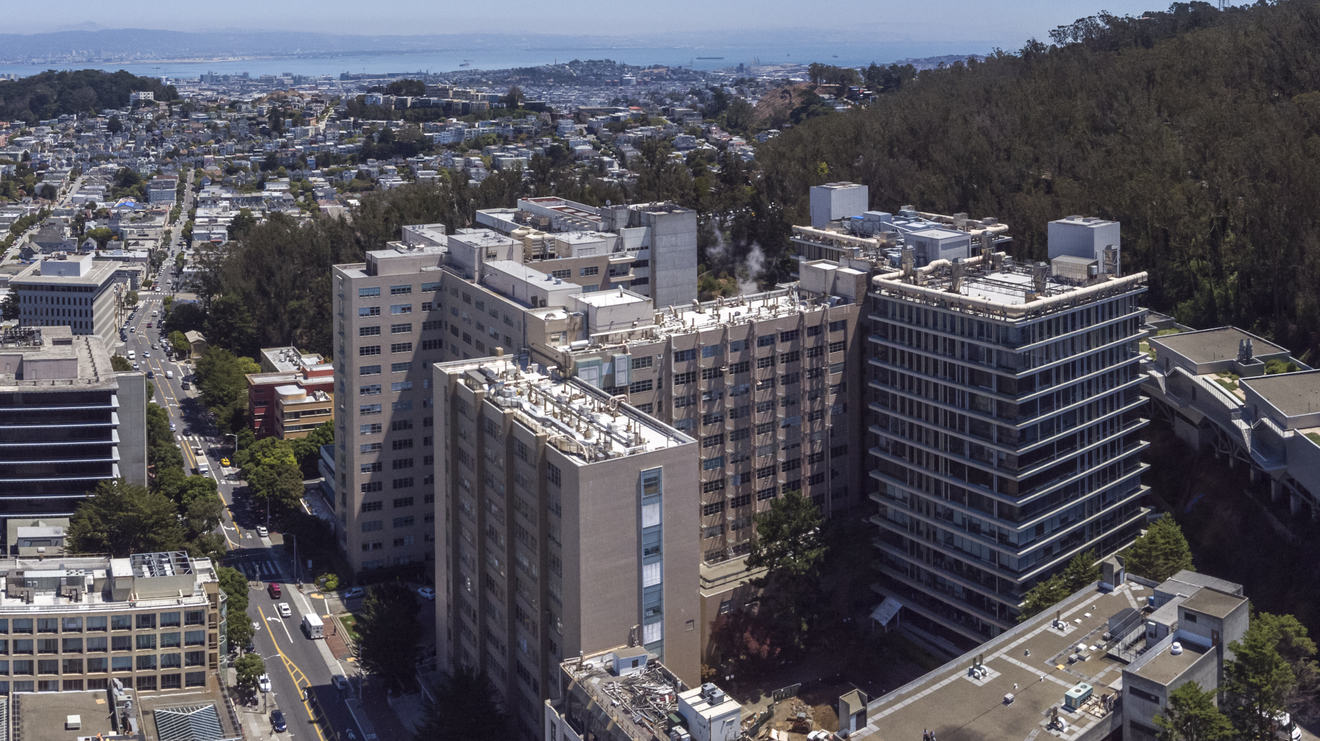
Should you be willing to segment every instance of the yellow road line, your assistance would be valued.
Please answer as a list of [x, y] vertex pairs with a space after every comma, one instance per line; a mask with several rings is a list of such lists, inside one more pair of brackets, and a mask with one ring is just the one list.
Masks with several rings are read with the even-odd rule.
[[[272, 638], [272, 642], [284, 665], [296, 687], [303, 689], [311, 687], [310, 681], [297, 665], [280, 649], [276, 635], [270, 627], [262, 608], [258, 606], [259, 613], [263, 624]], [[325, 737], [307, 700], [299, 698], [320, 740], [325, 741]]]

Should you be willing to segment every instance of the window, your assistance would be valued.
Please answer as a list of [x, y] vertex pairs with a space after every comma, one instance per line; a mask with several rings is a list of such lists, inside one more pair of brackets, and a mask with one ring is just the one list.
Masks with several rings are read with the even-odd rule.
[[381, 354], [381, 345], [374, 345], [372, 346], [363, 346], [359, 348], [359, 356], [361, 357], [372, 356]]
[[734, 375], [749, 372], [750, 368], [750, 361], [741, 361], [730, 364], [729, 369], [729, 373]]
[[711, 470], [721, 468], [724, 464], [724, 460], [723, 456], [714, 456], [716, 457], [707, 458], [702, 461], [702, 470]]
[[798, 340], [800, 335], [799, 330], [793, 329], [795, 330], [781, 331], [779, 334], [779, 342], [793, 342]]
[[382, 424], [378, 423], [373, 423], [371, 424], [364, 424], [359, 426], [359, 434], [365, 435], [368, 434], [377, 434], [381, 433], [383, 429]]
[[701, 378], [704, 380], [712, 380], [722, 378], [724, 375], [724, 371], [722, 368], [715, 367], [711, 368], [704, 368], [701, 372]]
[[383, 491], [383, 482], [379, 481], [375, 481], [373, 482], [368, 482], [360, 484], [360, 489], [361, 493], [373, 493]]
[[438, 280], [434, 282], [423, 282], [420, 287], [420, 292], [437, 292], [441, 290], [441, 284]]
[[707, 448], [721, 446], [725, 443], [725, 435], [721, 433], [722, 434], [713, 435], [702, 438], [702, 447]]
[[799, 361], [801, 355], [799, 350], [794, 350], [781, 354], [779, 357], [779, 364], [785, 364]]
[[359, 317], [372, 317], [380, 315], [380, 306], [372, 306], [370, 307], [359, 307]]
[[772, 346], [776, 343], [774, 334], [757, 337], [757, 347], [763, 347]]
[[378, 403], [379, 404], [373, 404], [361, 405], [359, 411], [360, 415], [371, 415], [380, 414], [382, 411], [382, 405]]
[[364, 385], [359, 387], [359, 392], [360, 396], [376, 395], [381, 394], [382, 385], [376, 384]]
[[358, 288], [358, 298], [371, 297], [376, 297], [381, 295], [380, 287], [374, 287], [372, 288]]
[[746, 506], [751, 503], [751, 494], [743, 494], [732, 498], [729, 506], [732, 508], [737, 508]]
[[649, 355], [645, 356], [633, 357], [630, 362], [631, 368], [633, 370], [638, 370], [652, 367], [653, 363], [653, 358]]
[[420, 349], [424, 351], [431, 350], [442, 349], [444, 345], [444, 341], [441, 339], [432, 339], [428, 340], [423, 340], [420, 344]]
[[688, 372], [675, 374], [674, 379], [674, 386], [683, 385], [696, 382], [696, 371], [690, 371]]
[[406, 497], [404, 498], [397, 498], [393, 500], [393, 507], [397, 508], [413, 506], [414, 502], [414, 497]]
[[824, 348], [818, 346], [807, 348], [806, 353], [806, 358], [812, 358], [821, 357], [823, 354]]
[[732, 353], [740, 352], [744, 350], [748, 347], [748, 340], [730, 340], [729, 345], [729, 352]]
[[374, 443], [368, 443], [360, 445], [360, 453], [366, 454], [364, 453], [379, 452], [382, 448], [382, 444], [378, 442]]
[[571, 270], [567, 269], [561, 269], [559, 270], [553, 270], [551, 273], [551, 277], [559, 279], [567, 279], [571, 277]]
[[400, 440], [396, 440], [392, 441], [392, 450], [401, 450], [412, 449], [414, 444], [413, 439], [404, 439]]
[[371, 532], [383, 529], [383, 520], [374, 520], [370, 521], [361, 522], [361, 532]]
[[812, 337], [819, 336], [822, 332], [822, 325], [814, 325], [807, 328], [806, 335], [808, 337]]
[[777, 493], [777, 487], [772, 487], [761, 489], [757, 491], [757, 500], [761, 501], [774, 498]]
[[702, 425], [708, 425], [717, 424], [724, 421], [724, 412], [705, 413], [702, 417]]
[[775, 356], [771, 355], [757, 358], [756, 365], [757, 369], [763, 369], [773, 367], [775, 366]]
[[381, 371], [381, 365], [367, 365], [360, 367], [359, 374], [361, 376], [366, 376], [379, 375]]
[[847, 323], [846, 320], [838, 320], [830, 322], [829, 327], [830, 332], [842, 331], [846, 330]]
[[391, 315], [407, 315], [412, 313], [412, 304], [400, 304], [398, 305], [391, 305]]
[[415, 521], [415, 517], [410, 515], [411, 516], [399, 517], [393, 518], [393, 527], [396, 528], [409, 527], [414, 525]]
[[845, 348], [846, 343], [843, 341], [836, 341], [834, 342], [830, 342], [828, 347], [830, 353], [838, 352], [842, 352]]
[[[404, 470], [412, 468], [414, 465], [414, 458], [403, 458], [401, 459], [397, 459], [392, 462], [392, 470]], [[396, 499], [396, 506], [400, 506]], [[407, 504], [411, 504], [410, 500]]]
[[719, 501], [713, 503], [707, 504], [703, 506], [703, 516], [709, 516], [717, 514], [723, 511], [725, 506], [725, 501]]
[[586, 267], [580, 268], [579, 273], [579, 277], [590, 277], [599, 275], [599, 266], [590, 266]]
[[709, 493], [723, 490], [726, 483], [724, 479], [719, 479], [703, 483], [702, 488], [702, 493]]
[[391, 388], [392, 392], [398, 392], [410, 390], [413, 388], [413, 381], [403, 381], [401, 382], [395, 382], [391, 384]]
[[414, 344], [408, 341], [407, 343], [397, 343], [391, 344], [391, 353], [402, 353], [411, 352]]
[[369, 502], [363, 502], [361, 506], [361, 511], [363, 512], [380, 511], [383, 507], [383, 501], [373, 501]]
[[551, 483], [557, 486], [561, 486], [561, 472], [559, 468], [552, 464], [546, 463], [547, 471], [547, 480]]
[[359, 327], [359, 336], [361, 337], [376, 336], [381, 334], [380, 327], [379, 325], [374, 325], [372, 326], [365, 326]]
[[718, 357], [723, 355], [724, 350], [722, 345], [704, 345], [701, 350], [701, 354], [703, 358], [707, 358]]
[[747, 427], [743, 427], [735, 430], [729, 434], [729, 440], [733, 442], [749, 439], [750, 435], [751, 429]]
[[413, 331], [413, 327], [412, 323], [400, 323], [396, 324], [391, 324], [391, 334], [408, 333]]
[[408, 295], [412, 293], [412, 285], [397, 285], [390, 287], [390, 295]]
[[410, 360], [405, 362], [395, 363], [391, 363], [391, 373], [396, 373], [407, 372], [411, 370], [412, 364]]
[[696, 349], [687, 349], [685, 350], [678, 350], [674, 352], [674, 362], [688, 362], [696, 359]]
[[631, 383], [628, 387], [629, 393], [640, 393], [650, 391], [654, 388], [654, 382], [650, 379], [645, 379]]

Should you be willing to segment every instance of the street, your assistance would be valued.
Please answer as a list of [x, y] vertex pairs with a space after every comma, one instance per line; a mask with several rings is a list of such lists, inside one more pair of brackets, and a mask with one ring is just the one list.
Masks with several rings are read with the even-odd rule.
[[[153, 288], [139, 290], [138, 303], [112, 352], [132, 359], [141, 371], [154, 376], [147, 381], [154, 386], [152, 401], [166, 411], [188, 475], [204, 471], [216, 481], [224, 506], [220, 528], [229, 549], [223, 563], [244, 573], [250, 585], [248, 618], [258, 627], [252, 644], [265, 661], [273, 691], [258, 694], [258, 707], [265, 715], [277, 708], [284, 711], [289, 730], [280, 736], [328, 741], [355, 739], [370, 741], [352, 713], [345, 692], [335, 688], [331, 679], [336, 674], [351, 678], [356, 688], [357, 676], [352, 664], [339, 662], [324, 639], [309, 640], [300, 628], [304, 614], [322, 615], [327, 636], [338, 630], [321, 595], [303, 595], [294, 577], [292, 550], [277, 533], [262, 537], [255, 527], [267, 524], [265, 513], [250, 508], [235, 494], [243, 488], [235, 466], [222, 464], [233, 452], [233, 436], [221, 435], [202, 404], [192, 377], [192, 363], [179, 361], [166, 340], [169, 330], [160, 326], [165, 314], [163, 301], [173, 287], [174, 261], [182, 246], [179, 224], [173, 224], [174, 233], [159, 275], [153, 277]], [[181, 221], [186, 218], [193, 196], [190, 187], [181, 208]], [[281, 583], [281, 599], [272, 599], [267, 590], [269, 583]], [[328, 724], [319, 726], [312, 722], [316, 709], [318, 704]], [[277, 605], [281, 602], [290, 605], [291, 617], [280, 618]], [[304, 700], [304, 688], [312, 689], [312, 701]], [[243, 618], [230, 614], [230, 620]]]

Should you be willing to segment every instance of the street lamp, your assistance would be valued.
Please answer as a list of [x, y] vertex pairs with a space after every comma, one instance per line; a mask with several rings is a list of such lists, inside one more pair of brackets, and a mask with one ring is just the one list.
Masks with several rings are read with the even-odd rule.
[[293, 562], [294, 568], [295, 584], [301, 586], [301, 582], [299, 577], [300, 573], [299, 564], [297, 553], [297, 546], [296, 535], [292, 534], [288, 534], [284, 536], [293, 539]]

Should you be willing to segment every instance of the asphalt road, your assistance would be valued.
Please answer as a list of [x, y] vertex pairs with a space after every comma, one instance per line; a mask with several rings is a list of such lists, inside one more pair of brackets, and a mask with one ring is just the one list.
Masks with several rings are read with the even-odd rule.
[[[152, 290], [139, 290], [139, 302], [114, 353], [127, 357], [130, 350], [140, 370], [152, 373], [153, 401], [167, 412], [188, 473], [196, 473], [205, 462], [225, 504], [221, 527], [229, 548], [223, 564], [239, 569], [248, 577], [251, 590], [248, 618], [258, 627], [253, 640], [254, 648], [265, 660], [273, 692], [258, 695], [258, 703], [268, 713], [278, 708], [284, 712], [289, 730], [278, 736], [320, 741], [367, 741], [344, 702], [346, 693], [333, 687], [332, 675], [351, 677], [356, 689], [356, 669], [335, 659], [324, 640], [309, 640], [301, 629], [302, 615], [312, 613], [330, 619], [324, 599], [301, 594], [294, 579], [292, 558], [283, 545], [261, 536], [255, 528], [266, 523], [266, 512], [249, 507], [236, 469], [222, 463], [233, 452], [233, 438], [220, 435], [198, 397], [190, 363], [174, 360], [173, 353], [162, 348], [165, 337], [160, 321], [176, 256], [181, 248], [178, 224], [174, 226], [174, 235], [160, 276], [151, 276], [158, 282]], [[281, 599], [272, 599], [267, 590], [270, 582], [281, 584]], [[185, 218], [194, 197], [190, 187], [182, 208], [181, 221]], [[281, 618], [277, 605], [282, 602], [290, 606], [291, 617]], [[318, 708], [326, 722], [320, 725], [311, 722]], [[312, 700], [305, 700], [304, 689], [310, 687]], [[184, 380], [190, 381], [190, 389], [183, 389]]]

